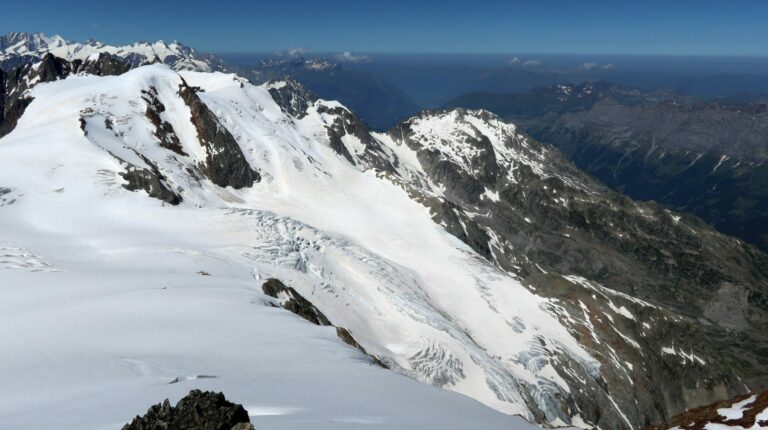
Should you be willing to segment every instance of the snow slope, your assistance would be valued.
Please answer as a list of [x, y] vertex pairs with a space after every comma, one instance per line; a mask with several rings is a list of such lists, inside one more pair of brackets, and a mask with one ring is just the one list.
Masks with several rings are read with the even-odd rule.
[[[417, 383], [395, 372], [471, 397], [499, 411], [534, 418], [527, 405], [537, 403], [549, 422], [571, 420], [556, 401], [569, 388], [552, 366], [553, 357], [564, 354], [597, 373], [597, 363], [572, 338], [554, 315], [551, 305], [484, 260], [432, 221], [427, 209], [410, 199], [402, 188], [357, 169], [330, 148], [320, 100], [300, 120], [283, 114], [265, 87], [252, 86], [234, 75], [172, 71], [164, 65], [151, 65], [114, 77], [77, 76], [33, 88], [33, 101], [13, 132], [0, 141], [0, 238], [0, 379], [5, 383], [0, 399], [0, 428], [38, 428], [45, 422], [64, 428], [114, 428], [164, 397], [178, 398], [194, 387], [220, 390], [253, 413], [257, 428], [359, 428], [363, 423], [398, 428], [529, 428], [521, 419], [500, 414], [469, 399]], [[205, 91], [198, 94], [236, 139], [251, 165], [262, 174], [262, 182], [246, 189], [221, 188], [192, 172], [205, 154], [178, 93], [182, 80]], [[267, 277], [277, 277], [313, 302], [335, 325], [345, 327], [365, 349], [395, 370], [390, 372], [371, 365], [363, 355], [338, 341], [331, 329], [312, 326], [286, 312], [268, 307], [259, 287]], [[141, 166], [148, 159], [158, 166], [169, 187], [180, 192], [185, 201], [176, 208], [122, 187], [125, 162]], [[145, 115], [149, 90], [166, 106], [162, 119], [173, 127], [186, 156], [161, 148]]]

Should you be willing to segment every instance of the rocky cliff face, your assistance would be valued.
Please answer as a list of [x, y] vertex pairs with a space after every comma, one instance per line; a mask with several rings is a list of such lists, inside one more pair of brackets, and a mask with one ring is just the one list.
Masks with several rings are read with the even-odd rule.
[[215, 184], [222, 187], [230, 186], [236, 189], [247, 187], [260, 180], [259, 174], [251, 168], [236, 140], [228, 130], [200, 99], [196, 94], [194, 89], [182, 82], [179, 89], [179, 95], [188, 107], [191, 113], [191, 121], [197, 132], [197, 136], [206, 153], [205, 162], [201, 164], [201, 171]]

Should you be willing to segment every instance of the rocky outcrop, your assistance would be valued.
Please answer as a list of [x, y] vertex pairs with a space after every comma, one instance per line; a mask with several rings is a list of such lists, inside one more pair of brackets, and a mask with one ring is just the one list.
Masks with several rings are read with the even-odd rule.
[[372, 362], [381, 367], [388, 368], [386, 364], [376, 357], [371, 355], [358, 343], [347, 329], [334, 326], [322, 312], [293, 288], [286, 285], [279, 280], [274, 278], [269, 278], [262, 286], [262, 291], [269, 296], [277, 299], [277, 305], [291, 312], [316, 325], [325, 326], [332, 326], [336, 327], [336, 333], [340, 340], [349, 345], [359, 350], [370, 358]]
[[216, 116], [200, 99], [193, 88], [183, 82], [179, 90], [179, 94], [191, 111], [191, 120], [196, 129], [200, 143], [207, 150], [207, 159], [199, 169], [215, 184], [222, 187], [230, 186], [236, 189], [252, 186], [256, 182], [260, 181], [260, 174], [252, 169], [236, 140], [228, 130], [221, 124]]
[[331, 148], [344, 157], [352, 164], [356, 164], [355, 158], [350, 150], [345, 144], [342, 139], [345, 137], [352, 137], [358, 140], [364, 147], [363, 153], [376, 150], [380, 147], [374, 144], [374, 141], [370, 134], [370, 131], [360, 119], [345, 108], [341, 106], [328, 105], [323, 103], [318, 103], [316, 107], [318, 113], [327, 115], [333, 118], [333, 122], [327, 125], [327, 131]]
[[278, 299], [281, 307], [292, 312], [310, 322], [317, 325], [327, 326], [331, 324], [322, 312], [292, 288], [287, 286], [277, 279], [270, 278], [262, 285], [262, 289], [265, 294], [271, 297]]
[[143, 97], [147, 103], [147, 109], [145, 115], [155, 127], [154, 135], [158, 140], [161, 146], [183, 156], [188, 155], [183, 151], [181, 143], [171, 124], [163, 120], [161, 115], [166, 109], [163, 103], [159, 100], [156, 88], [150, 87], [148, 91], [143, 91]]
[[[158, 199], [175, 206], [181, 203], [183, 199], [180, 194], [172, 190], [172, 187], [168, 185], [167, 180], [156, 163], [145, 156], [138, 151], [134, 150], [135, 155], [148, 167], [140, 167], [125, 160], [110, 152], [112, 156], [125, 166], [125, 170], [118, 174], [127, 182], [121, 186], [130, 191], [145, 191], [150, 197]], [[147, 115], [154, 125], [164, 125], [170, 130], [170, 134], [175, 137], [172, 127], [161, 120], [154, 109], [156, 105], [162, 106], [158, 99], [154, 99], [154, 105], [148, 100]], [[95, 115], [93, 109], [87, 108], [81, 112], [80, 127], [87, 139], [89, 135], [88, 129], [89, 122]], [[103, 119], [103, 127], [118, 136], [122, 135], [115, 130], [112, 120], [108, 117]], [[155, 96], [152, 90], [144, 93]], [[157, 124], [153, 121], [153, 115], [156, 115]], [[164, 140], [160, 140], [160, 145], [169, 148], [163, 144]], [[162, 137], [167, 140], [170, 138], [166, 135]], [[156, 137], [161, 138], [156, 132]]]
[[75, 74], [87, 74], [100, 76], [119, 75], [124, 73], [130, 70], [131, 66], [118, 56], [106, 53], [99, 53], [95, 59], [88, 59], [84, 60], [78, 59], [71, 61], [72, 67]]
[[759, 429], [768, 428], [768, 391], [754, 394], [745, 394], [732, 399], [713, 403], [705, 406], [687, 411], [671, 419], [665, 425], [649, 427], [645, 430], [665, 430], [669, 429], [686, 430], [702, 430], [711, 429], [726, 430]]
[[285, 113], [299, 119], [303, 118], [307, 114], [307, 110], [318, 98], [317, 96], [297, 81], [287, 77], [281, 80], [266, 82], [266, 87], [273, 99], [281, 108]]
[[120, 173], [121, 177], [127, 182], [123, 187], [130, 191], [136, 191], [143, 190], [151, 197], [161, 200], [174, 206], [179, 204], [184, 200], [181, 196], [169, 189], [165, 182], [165, 178], [156, 166], [152, 164], [152, 170], [143, 169], [135, 166], [129, 166], [125, 172]]
[[394, 173], [395, 165], [393, 165], [391, 156], [381, 144], [372, 137], [370, 129], [360, 118], [345, 107], [334, 102], [328, 102], [320, 100], [314, 104], [315, 111], [323, 117], [330, 147], [352, 164], [369, 168], [381, 173]]
[[227, 401], [223, 393], [193, 390], [173, 407], [167, 399], [162, 403], [151, 406], [144, 416], [138, 416], [130, 423], [123, 426], [123, 430], [253, 430], [248, 413], [242, 406]]

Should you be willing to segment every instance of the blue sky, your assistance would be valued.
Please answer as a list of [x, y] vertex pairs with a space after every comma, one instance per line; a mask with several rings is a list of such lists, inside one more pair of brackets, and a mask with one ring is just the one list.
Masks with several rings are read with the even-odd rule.
[[32, 2], [9, 0], [3, 5], [0, 17], [0, 33], [11, 31], [38, 31], [60, 34], [69, 39], [84, 40], [91, 37], [111, 43], [125, 43], [137, 40], [176, 39], [204, 51], [231, 52], [267, 52], [300, 46], [311, 51], [488, 53], [657, 54], [768, 56], [768, 0], [656, 0], [610, 1], [542, 0], [526, 1], [467, 0], [377, 1], [364, 0], [200, 1], [143, 0], [120, 2], [82, 0], [64, 1], [39, 0]]

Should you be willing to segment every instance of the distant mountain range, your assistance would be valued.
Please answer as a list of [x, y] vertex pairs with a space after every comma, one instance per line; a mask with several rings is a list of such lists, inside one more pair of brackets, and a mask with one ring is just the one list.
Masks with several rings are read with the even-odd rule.
[[372, 128], [382, 130], [387, 129], [397, 122], [423, 109], [404, 92], [372, 73], [356, 70], [348, 70], [339, 62], [327, 57], [307, 58], [300, 56], [287, 58], [279, 56], [262, 59], [259, 66], [232, 68], [256, 84], [289, 77], [297, 80], [322, 98], [341, 101], [355, 111]]
[[50, 36], [40, 33], [9, 33], [0, 37], [0, 69], [9, 71], [15, 67], [39, 61], [48, 53], [69, 61], [94, 59], [100, 54], [113, 56], [133, 67], [154, 63], [162, 63], [178, 71], [186, 70], [207, 72], [220, 71], [234, 71], [257, 84], [288, 77], [294, 78], [325, 99], [342, 101], [360, 114], [371, 127], [378, 129], [386, 129], [398, 121], [421, 110], [421, 106], [416, 103], [406, 94], [374, 74], [362, 71], [346, 70], [337, 59], [323, 57], [309, 58], [293, 55], [286, 56], [280, 55], [264, 58], [256, 65], [247, 67], [227, 64], [225, 60], [212, 54], [203, 54], [177, 41], [167, 43], [163, 41], [149, 42], [142, 41], [123, 46], [112, 46], [93, 40], [82, 42], [69, 41], [57, 35]]
[[45, 54], [49, 53], [57, 57], [70, 61], [79, 60], [83, 61], [100, 54], [109, 54], [121, 59], [132, 67], [158, 62], [165, 64], [175, 70], [190, 70], [210, 72], [226, 70], [224, 62], [211, 54], [200, 54], [195, 50], [176, 41], [169, 43], [163, 41], [149, 42], [142, 41], [123, 46], [111, 46], [98, 41], [76, 42], [66, 40], [58, 35], [50, 36], [40, 33], [10, 33], [0, 36], [0, 68], [7, 70], [31, 62], [40, 61]]
[[518, 124], [534, 137], [558, 148], [577, 165], [612, 187], [636, 199], [656, 201], [673, 209], [694, 214], [726, 233], [768, 250], [768, 101], [757, 100], [747, 103], [720, 101], [705, 101], [666, 91], [644, 91], [622, 87], [605, 81], [580, 84], [556, 85], [518, 94], [473, 93], [455, 99], [446, 106], [488, 109]]

